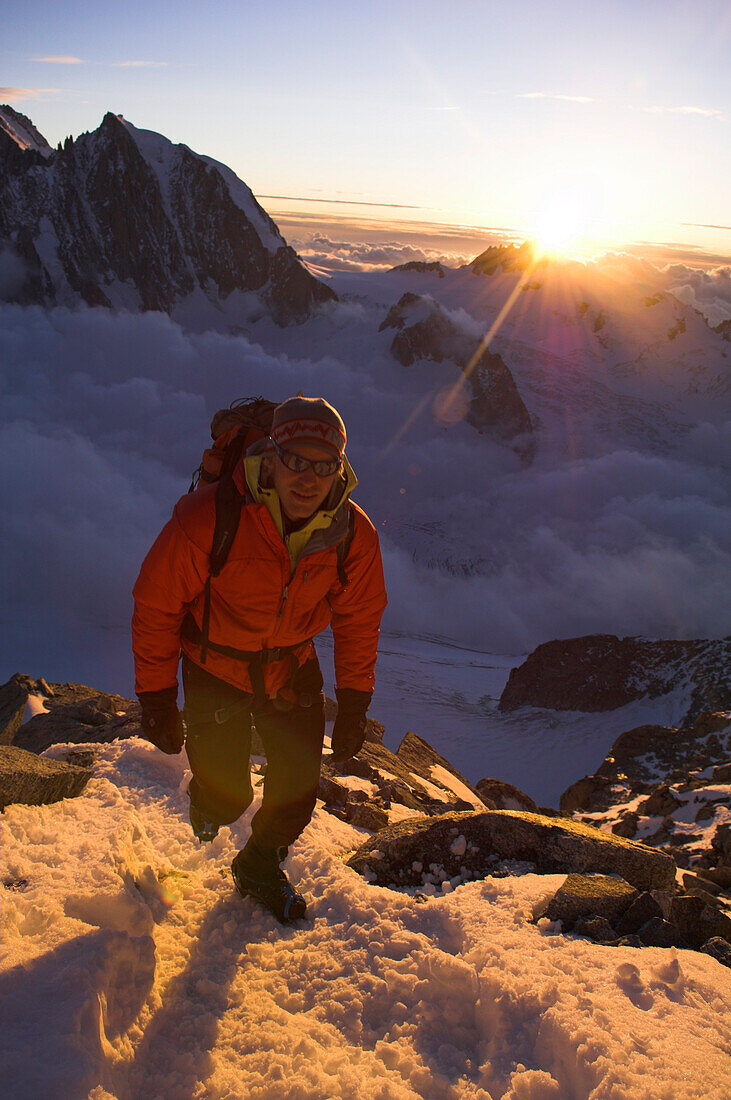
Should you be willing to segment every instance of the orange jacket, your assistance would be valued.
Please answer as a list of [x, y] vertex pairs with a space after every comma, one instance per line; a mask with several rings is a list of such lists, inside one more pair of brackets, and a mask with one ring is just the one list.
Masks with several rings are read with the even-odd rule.
[[[298, 665], [313, 655], [312, 637], [332, 625], [337, 686], [372, 692], [380, 621], [387, 602], [377, 533], [365, 513], [349, 500], [354, 522], [352, 539], [345, 564], [349, 584], [343, 589], [339, 581], [335, 546], [303, 554], [293, 572], [287, 548], [265, 504], [248, 502], [242, 506], [240, 523], [227, 560], [219, 576], [211, 579], [209, 641], [246, 652], [294, 645]], [[156, 691], [176, 685], [180, 649], [197, 664], [201, 664], [201, 646], [181, 635], [182, 623], [189, 609], [199, 627], [202, 623], [204, 585], [209, 574], [209, 559], [215, 519], [215, 484], [183, 496], [145, 559], [134, 588], [135, 608], [132, 624], [137, 692]], [[248, 692], [252, 689], [246, 662], [209, 650], [204, 667], [215, 676]], [[263, 666], [267, 696], [272, 697], [289, 682], [292, 666], [290, 657]]]

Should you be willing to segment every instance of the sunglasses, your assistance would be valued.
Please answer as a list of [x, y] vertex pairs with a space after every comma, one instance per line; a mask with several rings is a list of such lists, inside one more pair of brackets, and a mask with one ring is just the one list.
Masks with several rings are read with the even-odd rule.
[[310, 460], [282, 448], [274, 441], [274, 448], [278, 457], [285, 467], [295, 473], [303, 473], [311, 467], [317, 477], [324, 478], [334, 475], [341, 467], [343, 459], [319, 460]]

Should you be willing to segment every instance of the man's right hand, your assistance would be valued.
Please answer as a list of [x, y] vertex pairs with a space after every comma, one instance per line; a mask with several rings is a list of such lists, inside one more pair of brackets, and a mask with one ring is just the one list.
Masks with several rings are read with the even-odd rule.
[[178, 754], [182, 749], [184, 741], [182, 718], [177, 707], [177, 686], [158, 691], [138, 693], [138, 697], [142, 711], [141, 724], [145, 738], [165, 753], [171, 755]]

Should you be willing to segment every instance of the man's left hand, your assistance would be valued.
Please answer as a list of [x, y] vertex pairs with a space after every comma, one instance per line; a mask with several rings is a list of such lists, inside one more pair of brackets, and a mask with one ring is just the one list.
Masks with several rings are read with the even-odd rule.
[[365, 739], [366, 725], [366, 713], [372, 697], [371, 693], [346, 688], [336, 690], [338, 705], [338, 711], [332, 734], [332, 760], [345, 760], [357, 754], [361, 749]]

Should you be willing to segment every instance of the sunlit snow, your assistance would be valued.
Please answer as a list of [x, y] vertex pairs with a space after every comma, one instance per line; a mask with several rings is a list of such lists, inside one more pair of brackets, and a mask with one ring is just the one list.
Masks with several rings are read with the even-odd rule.
[[731, 973], [709, 956], [687, 951], [603, 947], [569, 935], [547, 921], [532, 924], [534, 910], [560, 885], [563, 875], [531, 875], [471, 882], [430, 898], [367, 885], [342, 859], [368, 835], [319, 809], [287, 860], [287, 869], [310, 898], [310, 920], [284, 929], [265, 911], [234, 894], [227, 865], [247, 836], [252, 809], [208, 847], [198, 848], [185, 818], [185, 759], [166, 757], [137, 739], [99, 747], [95, 776], [80, 797], [44, 807], [8, 806], [0, 821], [3, 861], [3, 971], [0, 981], [0, 1038], [7, 1095], [131, 1100], [136, 1097], [358, 1100], [566, 1100], [570, 1097], [622, 1100], [694, 1100], [726, 1096], [729, 1068]]

